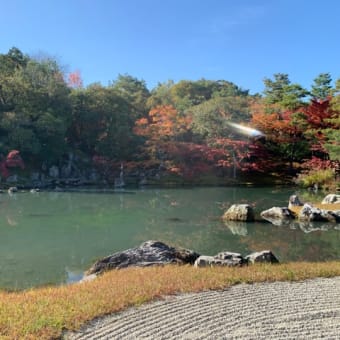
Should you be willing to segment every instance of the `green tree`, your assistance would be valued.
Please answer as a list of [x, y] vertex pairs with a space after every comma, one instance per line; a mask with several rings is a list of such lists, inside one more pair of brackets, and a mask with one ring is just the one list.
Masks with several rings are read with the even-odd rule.
[[263, 92], [266, 98], [266, 102], [269, 104], [273, 104], [282, 102], [284, 96], [285, 88], [290, 85], [291, 82], [290, 82], [288, 74], [276, 73], [278, 74], [274, 74], [274, 80], [268, 78], [264, 78], [263, 83], [264, 81], [265, 88]]
[[84, 89], [73, 90], [71, 95], [72, 109], [72, 122], [67, 135], [70, 145], [92, 156], [96, 154], [107, 157], [112, 160], [125, 160], [130, 158], [134, 151], [137, 142], [136, 137], [133, 133], [134, 116], [131, 112], [131, 106], [120, 94], [114, 87], [104, 87], [99, 84], [93, 84]]
[[192, 131], [204, 139], [209, 138], [225, 137], [231, 133], [228, 123], [229, 121], [236, 122], [246, 121], [250, 119], [249, 98], [245, 97], [231, 97], [217, 97], [193, 107], [188, 111], [192, 116]]
[[26, 66], [27, 62], [29, 58], [23, 54], [20, 50], [15, 47], [12, 47], [7, 54], [0, 54], [0, 113], [8, 111], [13, 109], [13, 101], [14, 97], [19, 97], [20, 90], [14, 85], [13, 80], [14, 74], [19, 70]]
[[172, 99], [177, 110], [183, 112], [187, 109], [193, 106], [201, 103], [207, 99], [205, 95], [204, 88], [195, 82], [191, 81], [183, 80], [175, 84], [171, 89], [171, 93]]
[[69, 90], [63, 79], [63, 74], [58, 64], [52, 59], [46, 59], [38, 61], [25, 56], [17, 49], [11, 49], [7, 55], [1, 55], [1, 59], [13, 61], [7, 64], [11, 66], [10, 73], [8, 67], [0, 73], [2, 81], [0, 92], [1, 101], [0, 112], [1, 140], [3, 152], [12, 149], [20, 150], [24, 158], [32, 157], [37, 160], [54, 161], [58, 159], [65, 150], [65, 134], [67, 127], [67, 118], [70, 113], [68, 100]]
[[265, 96], [265, 100], [267, 104], [277, 104], [284, 109], [295, 110], [304, 105], [303, 99], [308, 95], [308, 91], [300, 86], [299, 84], [291, 84], [291, 83], [287, 74], [278, 73], [274, 75], [274, 80], [267, 78], [264, 79], [265, 88], [263, 92], [264, 92]]
[[314, 80], [314, 82], [311, 88], [311, 92], [310, 93], [313, 99], [316, 100], [324, 100], [328, 97], [332, 95], [332, 88], [331, 84], [332, 80], [331, 75], [328, 73], [320, 73]]
[[147, 106], [149, 110], [157, 106], [171, 105], [174, 106], [174, 101], [172, 97], [171, 90], [171, 89], [174, 85], [175, 84], [173, 80], [168, 80], [167, 82], [159, 83], [158, 83], [156, 87], [151, 91], [150, 96], [147, 101]]
[[135, 120], [147, 115], [147, 111], [148, 112], [146, 103], [150, 95], [150, 93], [146, 86], [145, 80], [140, 80], [127, 74], [123, 75], [120, 74], [117, 79], [110, 85], [125, 101], [129, 103], [130, 107], [130, 111], [129, 115]]
[[151, 95], [148, 101], [148, 106], [150, 109], [159, 105], [172, 105], [178, 110], [182, 112], [191, 107], [200, 104], [213, 98], [222, 97], [235, 97], [248, 96], [248, 90], [243, 90], [233, 83], [223, 80], [213, 81], [202, 78], [202, 79], [195, 81], [182, 80], [176, 84], [171, 80], [164, 83], [159, 83], [156, 88], [151, 91]]
[[220, 80], [212, 82], [212, 97], [245, 97], [249, 96], [249, 90], [245, 90], [239, 87], [233, 83], [225, 80]]
[[18, 48], [14, 47], [9, 50], [7, 54], [1, 54], [0, 57], [0, 72], [1, 76], [6, 76], [13, 75], [16, 69], [17, 70], [22, 68], [25, 67], [29, 59], [27, 55], [26, 57]]

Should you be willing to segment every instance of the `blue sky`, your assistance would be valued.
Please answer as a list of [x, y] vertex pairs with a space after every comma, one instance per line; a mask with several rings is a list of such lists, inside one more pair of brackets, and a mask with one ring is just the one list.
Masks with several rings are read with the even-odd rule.
[[288, 73], [291, 81], [309, 88], [316, 76], [321, 73], [329, 72], [334, 80], [340, 78], [340, 1], [335, 0], [148, 0], [0, 0], [1, 7], [0, 20], [0, 53], [6, 53], [13, 45], [29, 55], [47, 54], [57, 58], [67, 71], [80, 70], [85, 86], [96, 81], [106, 85], [120, 74], [129, 74], [145, 81], [151, 90], [158, 82], [186, 80], [196, 80], [202, 78], [214, 80], [222, 79], [231, 81], [252, 93], [263, 91], [263, 77], [271, 77], [275, 73]]

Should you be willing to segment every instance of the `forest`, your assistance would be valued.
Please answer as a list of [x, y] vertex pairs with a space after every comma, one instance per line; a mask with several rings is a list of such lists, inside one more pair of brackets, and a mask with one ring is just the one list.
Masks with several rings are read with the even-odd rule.
[[[21, 157], [26, 169], [37, 169], [62, 164], [70, 152], [79, 158], [88, 160], [88, 164], [107, 176], [116, 172], [120, 165], [124, 165], [124, 170], [132, 172], [159, 169], [168, 174], [188, 180], [207, 175], [223, 178], [231, 178], [241, 173], [245, 177], [255, 174], [275, 174], [279, 176], [297, 176], [306, 185], [321, 184], [338, 176], [340, 157], [340, 79], [334, 81], [328, 72], [317, 75], [309, 90], [290, 80], [288, 74], [278, 73], [269, 78], [264, 78], [264, 91], [260, 94], [251, 94], [246, 90], [227, 80], [187, 80], [162, 82], [149, 91], [145, 82], [127, 74], [121, 74], [105, 87], [98, 82], [83, 87], [80, 71], [66, 72], [53, 57], [32, 57], [13, 47], [5, 54], [0, 54], [0, 146], [1, 162], [9, 161], [11, 156]], [[256, 129], [258, 134], [242, 133], [240, 126]], [[2, 180], [11, 173], [0, 168]]]

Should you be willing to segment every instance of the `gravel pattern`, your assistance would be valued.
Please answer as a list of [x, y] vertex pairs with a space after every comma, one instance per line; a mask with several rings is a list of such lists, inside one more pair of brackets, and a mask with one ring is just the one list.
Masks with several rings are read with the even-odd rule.
[[178, 295], [167, 297], [163, 300], [150, 303], [92, 321], [79, 332], [67, 333], [64, 338], [70, 340], [101, 339], [268, 339], [340, 339], [340, 277], [326, 279], [316, 279], [293, 283], [285, 282], [246, 284], [237, 285], [222, 291], [210, 291], [199, 293]]

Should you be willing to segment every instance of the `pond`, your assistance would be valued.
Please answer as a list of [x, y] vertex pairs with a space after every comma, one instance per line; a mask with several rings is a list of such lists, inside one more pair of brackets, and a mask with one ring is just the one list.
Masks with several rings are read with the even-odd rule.
[[159, 240], [171, 245], [185, 247], [206, 255], [212, 255], [225, 250], [239, 252], [245, 255], [251, 252], [267, 249], [271, 249], [281, 262], [292, 261], [322, 261], [340, 258], [340, 224], [304, 226], [294, 225], [283, 227], [263, 222], [245, 223], [223, 223], [220, 218], [225, 210], [233, 203], [248, 203], [253, 204], [257, 213], [273, 206], [287, 206], [288, 197], [296, 192], [290, 188], [220, 188], [161, 189], [106, 191], [84, 190], [80, 192], [60, 192], [18, 193], [11, 196], [6, 193], [0, 195], [0, 288], [19, 289], [48, 284], [59, 284], [81, 280], [83, 271], [90, 267], [95, 260], [121, 250], [137, 246], [148, 239]]

